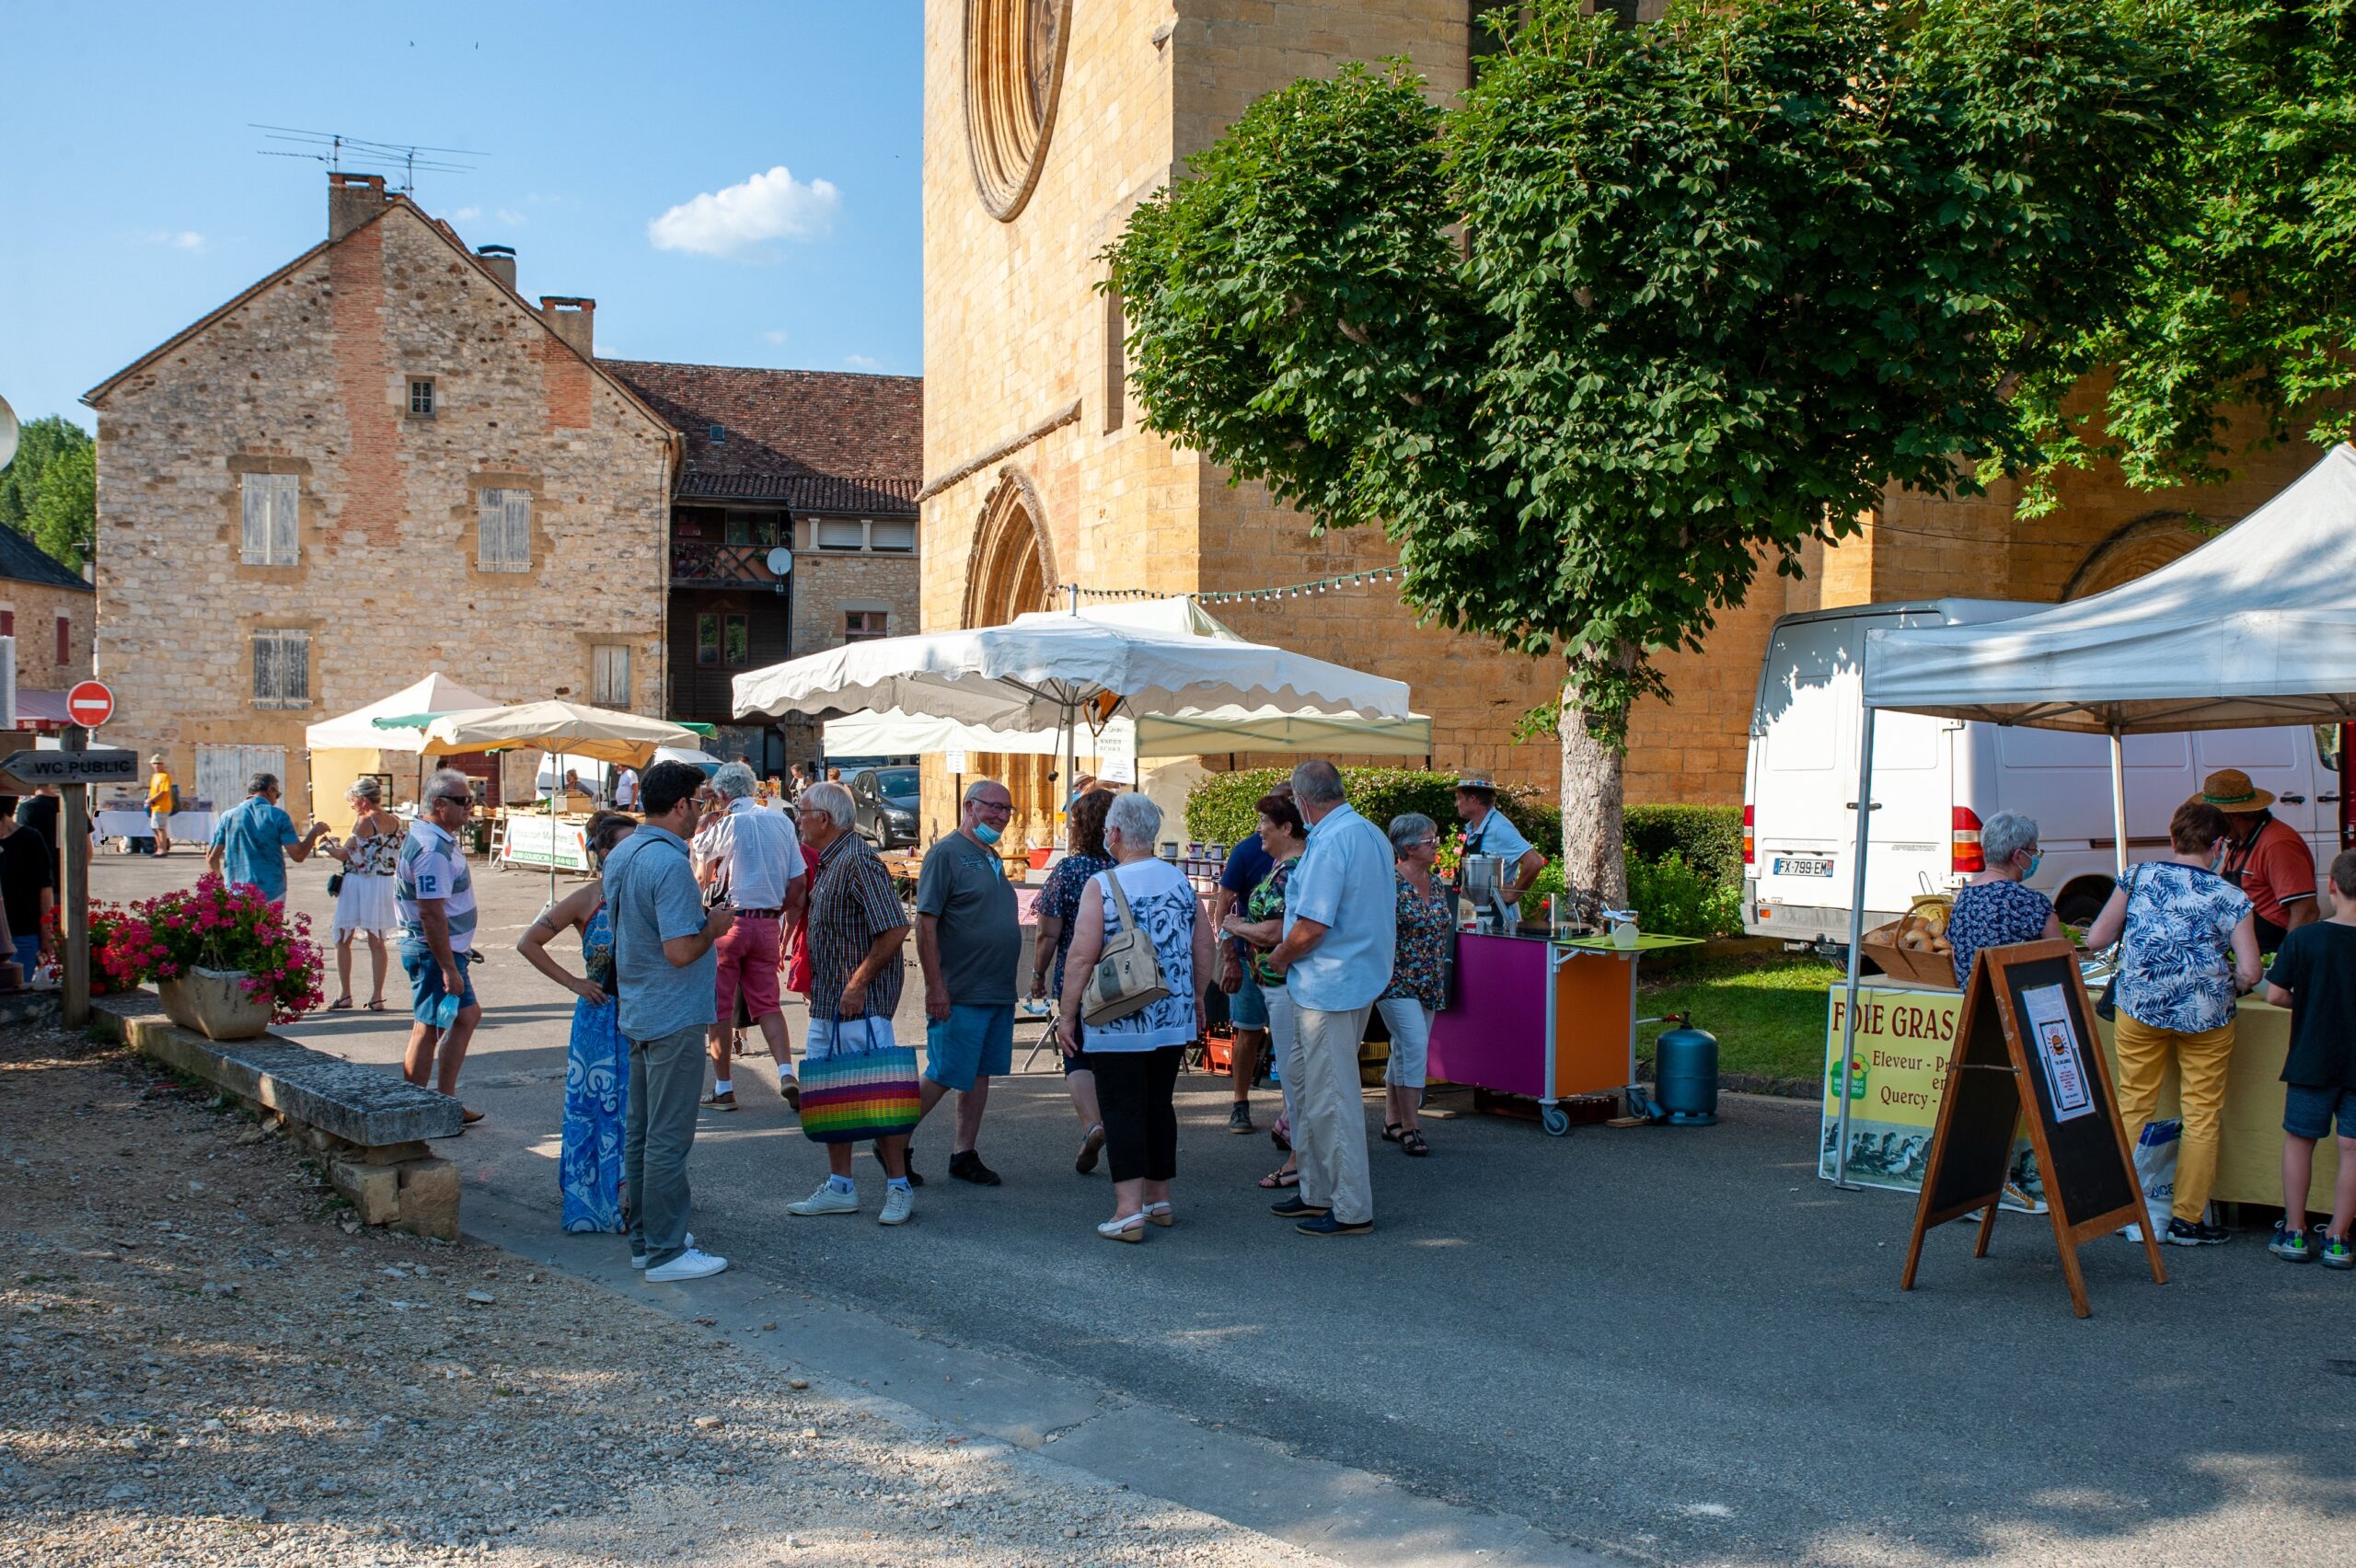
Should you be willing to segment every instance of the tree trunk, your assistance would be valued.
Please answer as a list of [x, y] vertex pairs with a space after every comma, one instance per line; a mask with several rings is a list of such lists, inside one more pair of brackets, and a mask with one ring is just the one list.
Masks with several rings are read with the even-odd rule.
[[1600, 710], [1586, 707], [1576, 677], [1564, 686], [1558, 729], [1561, 744], [1562, 869], [1568, 895], [1567, 913], [1581, 923], [1592, 923], [1600, 907], [1625, 908], [1627, 885], [1623, 855], [1624, 710]]

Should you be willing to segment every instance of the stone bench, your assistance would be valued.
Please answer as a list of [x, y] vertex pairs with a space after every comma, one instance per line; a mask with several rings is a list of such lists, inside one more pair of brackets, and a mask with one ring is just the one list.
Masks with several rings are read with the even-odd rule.
[[140, 1053], [215, 1086], [273, 1117], [299, 1142], [323, 1155], [330, 1183], [353, 1205], [360, 1221], [454, 1240], [458, 1237], [459, 1177], [455, 1164], [430, 1153], [427, 1140], [458, 1134], [462, 1113], [458, 1101], [375, 1067], [333, 1056], [274, 1034], [219, 1043], [170, 1022], [153, 993], [134, 991], [92, 997], [93, 1022]]

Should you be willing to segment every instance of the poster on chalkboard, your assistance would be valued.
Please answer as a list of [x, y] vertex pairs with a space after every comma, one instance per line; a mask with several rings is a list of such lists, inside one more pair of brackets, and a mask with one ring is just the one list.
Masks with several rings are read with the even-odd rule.
[[2020, 993], [2029, 1038], [2042, 1066], [2053, 1109], [2053, 1120], [2058, 1124], [2093, 1113], [2096, 1109], [2087, 1080], [2086, 1060], [2071, 1018], [2067, 999], [2059, 985], [2028, 988]]

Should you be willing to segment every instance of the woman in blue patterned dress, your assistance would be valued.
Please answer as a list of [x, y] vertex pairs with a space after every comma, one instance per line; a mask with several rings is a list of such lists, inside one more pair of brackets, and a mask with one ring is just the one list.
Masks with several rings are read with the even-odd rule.
[[[1060, 1026], [1064, 1053], [1084, 1052], [1094, 1062], [1114, 1197], [1113, 1217], [1096, 1228], [1104, 1239], [1143, 1241], [1147, 1224], [1166, 1227], [1173, 1222], [1169, 1185], [1175, 1174], [1176, 1124], [1173, 1097], [1181, 1054], [1200, 1036], [1201, 991], [1213, 978], [1209, 926], [1188, 878], [1153, 853], [1162, 816], [1154, 802], [1139, 793], [1118, 795], [1107, 813], [1103, 845], [1116, 864], [1091, 879], [1081, 896], [1067, 963]], [[1166, 996], [1121, 1019], [1083, 1024], [1083, 995], [1105, 943], [1129, 928], [1132, 920], [1149, 939]]]
[[2062, 937], [2062, 927], [2050, 898], [2024, 885], [2040, 862], [2038, 824], [2018, 813], [1999, 812], [1982, 825], [1981, 838], [1985, 868], [1956, 893], [1946, 933], [1958, 987], [1969, 987], [1976, 952], [1984, 948]]
[[[517, 951], [532, 965], [578, 996], [569, 1045], [559, 1171], [562, 1228], [568, 1232], [618, 1232], [626, 1229], [621, 1190], [622, 1147], [629, 1077], [628, 1049], [620, 1035], [613, 987], [612, 938], [601, 880], [593, 880], [544, 910], [517, 942]], [[618, 812], [601, 812], [592, 818], [585, 836], [594, 870], [638, 825], [634, 818]], [[581, 930], [584, 974], [576, 976], [564, 969], [546, 951], [547, 942], [569, 928]]]
[[1426, 1083], [1428, 1048], [1434, 1016], [1443, 1002], [1443, 968], [1455, 925], [1446, 893], [1434, 885], [1432, 871], [1438, 847], [1438, 828], [1432, 819], [1420, 813], [1404, 813], [1391, 820], [1387, 832], [1394, 850], [1396, 893], [1394, 952], [1392, 981], [1375, 1005], [1392, 1037], [1386, 1073], [1386, 1115], [1382, 1139], [1399, 1144], [1405, 1155], [1421, 1158], [1430, 1151], [1419, 1125], [1419, 1109]]

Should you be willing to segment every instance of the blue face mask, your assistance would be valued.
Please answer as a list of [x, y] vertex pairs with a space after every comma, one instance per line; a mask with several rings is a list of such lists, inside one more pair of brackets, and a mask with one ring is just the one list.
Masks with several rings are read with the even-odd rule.
[[977, 821], [974, 825], [973, 832], [976, 837], [984, 845], [993, 845], [999, 841], [1003, 832], [1000, 828], [986, 822]]
[[2032, 859], [2023, 873], [2021, 880], [2025, 882], [2034, 878], [2041, 862], [2042, 857], [2041, 850], [2032, 854]]

